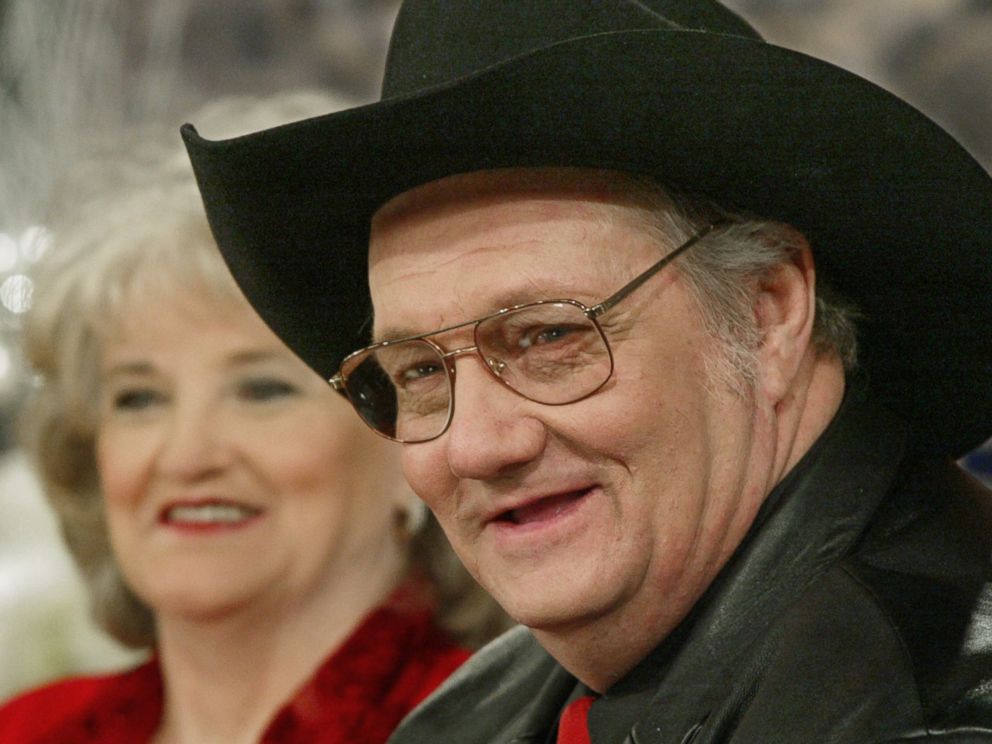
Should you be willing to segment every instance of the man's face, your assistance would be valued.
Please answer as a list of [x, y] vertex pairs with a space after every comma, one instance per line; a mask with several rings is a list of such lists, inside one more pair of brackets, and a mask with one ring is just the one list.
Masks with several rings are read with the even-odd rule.
[[[604, 620], [638, 618], [637, 624], [663, 636], [683, 617], [737, 545], [765, 491], [752, 471], [760, 420], [753, 402], [707, 383], [706, 354], [719, 353], [704, 328], [692, 295], [677, 275], [677, 261], [600, 319], [616, 360], [613, 375], [600, 391], [585, 400], [561, 406], [542, 405], [522, 398], [495, 381], [475, 355], [457, 356], [454, 417], [447, 433], [434, 441], [403, 446], [404, 470], [413, 487], [435, 513], [464, 564], [513, 617], [539, 631], [555, 632]], [[658, 244], [636, 221], [636, 209], [611, 192], [607, 176], [584, 172], [547, 187], [521, 186], [521, 172], [452, 177], [401, 195], [375, 215], [370, 252], [370, 283], [375, 309], [376, 339], [433, 330], [476, 318], [500, 308], [533, 300], [569, 298], [593, 305], [608, 296], [675, 246]], [[473, 345], [471, 327], [434, 337], [447, 350]]]

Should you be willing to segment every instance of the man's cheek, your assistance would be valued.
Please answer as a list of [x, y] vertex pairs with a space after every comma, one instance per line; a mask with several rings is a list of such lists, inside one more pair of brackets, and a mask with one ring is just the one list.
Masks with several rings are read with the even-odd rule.
[[419, 448], [425, 445], [404, 445], [405, 449], [402, 456], [402, 467], [405, 478], [418, 497], [422, 499], [433, 511], [437, 512], [441, 504], [443, 494], [446, 488], [450, 490], [451, 486], [446, 483], [450, 478], [450, 473], [444, 463], [440, 460], [424, 457], [422, 453], [411, 452], [411, 448]]

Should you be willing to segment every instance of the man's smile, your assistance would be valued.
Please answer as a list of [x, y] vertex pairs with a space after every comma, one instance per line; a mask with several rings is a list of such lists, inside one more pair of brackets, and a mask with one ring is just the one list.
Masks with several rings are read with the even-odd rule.
[[549, 495], [530, 500], [516, 507], [500, 512], [492, 521], [500, 523], [508, 523], [514, 525], [528, 525], [552, 520], [565, 513], [578, 501], [587, 495], [591, 489], [586, 488], [577, 490]]

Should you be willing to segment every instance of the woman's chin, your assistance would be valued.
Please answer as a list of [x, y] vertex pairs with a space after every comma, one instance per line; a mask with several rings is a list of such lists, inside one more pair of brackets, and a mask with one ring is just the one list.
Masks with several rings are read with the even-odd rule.
[[244, 580], [232, 582], [230, 576], [200, 576], [174, 581], [162, 581], [153, 586], [135, 587], [137, 594], [152, 611], [160, 624], [172, 620], [184, 623], [205, 624], [210, 625], [250, 612], [264, 604], [265, 588], [258, 583]]

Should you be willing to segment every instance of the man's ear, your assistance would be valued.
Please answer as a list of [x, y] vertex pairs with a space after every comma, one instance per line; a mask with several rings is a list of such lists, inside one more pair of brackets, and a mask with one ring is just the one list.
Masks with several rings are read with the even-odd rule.
[[790, 242], [797, 247], [788, 258], [765, 274], [758, 282], [754, 312], [760, 339], [757, 355], [758, 383], [769, 400], [774, 404], [782, 400], [787, 394], [806, 356], [814, 352], [811, 342], [815, 310], [815, 269], [812, 251], [806, 238], [795, 230]]

